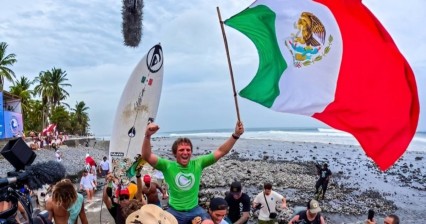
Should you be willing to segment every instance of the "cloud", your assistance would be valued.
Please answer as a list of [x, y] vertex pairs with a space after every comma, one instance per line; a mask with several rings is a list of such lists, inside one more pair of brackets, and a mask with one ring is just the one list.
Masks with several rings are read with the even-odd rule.
[[[90, 108], [89, 112], [92, 131], [99, 135], [107, 135], [111, 133], [113, 120], [118, 101], [129, 76], [138, 62], [153, 45], [161, 42], [165, 58], [163, 88], [157, 120], [162, 127], [162, 131], [221, 128], [233, 128], [236, 119], [235, 108], [224, 44], [215, 6], [220, 6], [222, 20], [227, 18], [247, 7], [253, 1], [249, 0], [230, 1], [226, 0], [203, 0], [181, 1], [174, 0], [144, 1], [143, 30], [142, 42], [138, 48], [129, 48], [124, 46], [121, 32], [121, 1], [106, 0], [76, 1], [33, 0], [25, 3], [25, 7], [18, 1], [5, 1], [0, 10], [0, 40], [9, 43], [8, 51], [17, 54], [18, 63], [13, 68], [18, 76], [24, 75], [30, 78], [36, 77], [39, 72], [56, 67], [67, 71], [69, 80], [73, 87], [68, 90], [71, 98], [66, 102], [72, 106], [78, 101], [85, 101]], [[390, 0], [383, 2], [371, 0], [363, 0], [388, 30], [416, 73], [421, 104], [425, 106], [426, 78], [425, 56], [426, 46], [422, 41], [426, 38], [426, 32], [421, 28], [426, 17], [422, 10], [426, 7], [426, 2], [422, 0], [413, 0], [408, 4], [402, 1]], [[239, 98], [241, 116], [246, 125], [253, 127], [316, 127], [325, 125], [309, 117], [277, 113], [247, 100]], [[249, 83], [257, 69], [258, 57], [254, 45], [243, 34], [225, 27], [228, 40], [237, 91]], [[420, 121], [420, 130], [426, 131], [426, 116], [424, 111]]]

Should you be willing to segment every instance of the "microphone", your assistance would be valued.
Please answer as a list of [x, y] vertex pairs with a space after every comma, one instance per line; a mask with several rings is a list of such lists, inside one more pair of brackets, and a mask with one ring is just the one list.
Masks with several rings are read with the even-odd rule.
[[14, 183], [23, 183], [27, 185], [30, 190], [40, 189], [45, 184], [53, 184], [59, 181], [64, 178], [66, 174], [66, 170], [64, 166], [60, 163], [52, 160], [47, 162], [39, 163], [25, 167], [25, 171], [14, 172], [10, 172], [14, 177], [0, 178], [0, 188]]
[[142, 16], [143, 0], [123, 0], [122, 15], [123, 20], [122, 25], [122, 31], [124, 39], [124, 45], [132, 47], [137, 47], [141, 41], [142, 29]]

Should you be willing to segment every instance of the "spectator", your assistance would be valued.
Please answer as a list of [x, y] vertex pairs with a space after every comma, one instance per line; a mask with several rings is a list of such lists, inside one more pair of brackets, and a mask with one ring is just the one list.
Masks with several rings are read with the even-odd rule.
[[283, 208], [287, 208], [286, 201], [285, 197], [284, 197], [278, 193], [272, 190], [272, 184], [270, 183], [265, 183], [264, 186], [264, 190], [258, 194], [255, 198], [253, 202], [253, 207], [256, 208], [260, 205], [260, 209], [258, 219], [258, 223], [261, 224], [274, 224], [277, 216], [276, 205], [280, 200], [281, 202], [281, 207]]
[[208, 212], [211, 220], [212, 220], [214, 224], [232, 224], [232, 222], [228, 219], [226, 217], [227, 213], [228, 205], [225, 199], [221, 198], [212, 198], [210, 201]]
[[63, 155], [61, 151], [60, 152], [59, 148], [55, 147], [54, 150], [55, 148], [55, 155], [56, 159], [58, 162], [62, 162], [62, 159]]
[[250, 205], [250, 198], [247, 194], [242, 192], [242, 186], [240, 182], [236, 181], [231, 184], [230, 192], [226, 195], [225, 199], [227, 203], [229, 206], [229, 212], [228, 217], [232, 223], [236, 224], [240, 224], [247, 223], [248, 219], [249, 219]]
[[[109, 212], [114, 219], [116, 224], [126, 223], [125, 221], [129, 214], [137, 210], [141, 207], [146, 204], [145, 200], [142, 196], [142, 194], [138, 187], [136, 195], [136, 199], [130, 200], [130, 196], [128, 188], [122, 189], [121, 190], [119, 186], [118, 197], [114, 197], [113, 193], [113, 189], [114, 181], [112, 174], [107, 174], [107, 180], [108, 182], [107, 187], [104, 187], [103, 197], [103, 201], [105, 204]], [[142, 187], [142, 183], [139, 177], [137, 180], [137, 185]]]
[[94, 194], [94, 190], [95, 184], [93, 181], [93, 176], [91, 175], [89, 176], [87, 170], [83, 170], [83, 174], [80, 183], [80, 189], [86, 191], [87, 199], [90, 203], [91, 202]]
[[161, 204], [157, 190], [158, 190], [162, 193], [163, 197], [164, 200], [166, 196], [166, 195], [162, 188], [156, 183], [151, 181], [151, 176], [149, 175], [145, 175], [143, 178], [144, 185], [142, 189], [142, 193], [146, 195], [148, 204], [155, 204], [160, 207], [161, 207]]
[[[316, 189], [315, 194], [318, 194], [319, 188], [320, 187], [322, 187], [322, 200], [324, 200], [326, 191], [332, 174], [330, 169], [328, 169], [328, 164], [326, 163], [324, 163], [322, 169], [319, 165], [315, 166], [317, 167], [317, 172], [319, 176], [319, 178], [316, 183], [315, 188]], [[319, 199], [319, 195], [318, 198], [316, 199]]]
[[[400, 224], [400, 220], [398, 216], [394, 214], [389, 214], [391, 215], [386, 216], [383, 223], [386, 224]], [[376, 222], [373, 218], [373, 220], [368, 220], [364, 223], [369, 224], [376, 224]]]
[[99, 172], [101, 175], [101, 177], [105, 177], [108, 174], [110, 167], [109, 161], [108, 161], [106, 156], [104, 156], [103, 159], [104, 160], [100, 162], [99, 171]]
[[64, 179], [56, 184], [53, 189], [52, 196], [53, 197], [49, 198], [46, 204], [46, 207], [49, 213], [49, 220], [52, 221], [52, 219], [57, 223], [77, 223], [77, 218], [80, 217], [81, 224], [87, 224], [88, 222], [85, 212], [83, 200], [83, 196], [81, 194], [77, 193], [71, 181], [67, 179]]
[[288, 224], [292, 224], [297, 221], [304, 223], [317, 224], [324, 224], [326, 223], [324, 219], [320, 214], [321, 210], [318, 201], [311, 199], [307, 204], [307, 209], [303, 211], [300, 212], [291, 219], [288, 223]]

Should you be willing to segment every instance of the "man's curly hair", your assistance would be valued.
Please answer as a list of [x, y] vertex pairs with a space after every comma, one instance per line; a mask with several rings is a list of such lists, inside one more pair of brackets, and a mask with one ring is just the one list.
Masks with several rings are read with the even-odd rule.
[[77, 198], [77, 193], [73, 184], [70, 179], [64, 179], [58, 182], [57, 182], [53, 189], [52, 196], [52, 200], [59, 206], [63, 206], [65, 209], [69, 208], [72, 204], [76, 202]]

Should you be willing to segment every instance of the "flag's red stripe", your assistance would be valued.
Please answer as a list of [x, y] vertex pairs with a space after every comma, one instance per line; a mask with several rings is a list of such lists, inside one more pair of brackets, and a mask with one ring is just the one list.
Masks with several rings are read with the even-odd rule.
[[336, 91], [335, 101], [330, 104], [322, 113], [318, 113], [312, 116], [335, 128], [351, 133], [360, 143], [367, 155], [372, 158], [381, 169], [385, 170], [395, 163], [406, 150], [416, 131], [419, 115], [419, 104], [414, 75], [409, 65], [397, 48], [389, 34], [369, 10], [358, 0], [317, 0], [317, 2], [324, 4], [331, 10], [336, 19], [340, 29], [343, 41], [343, 56]]

